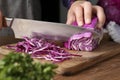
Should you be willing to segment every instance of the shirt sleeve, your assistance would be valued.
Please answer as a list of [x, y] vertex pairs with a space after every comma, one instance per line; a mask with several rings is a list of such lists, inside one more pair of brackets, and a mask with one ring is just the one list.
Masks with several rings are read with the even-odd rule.
[[65, 7], [69, 8], [74, 1], [77, 1], [75, 0], [62, 0], [63, 4]]
[[[65, 7], [69, 8], [74, 1], [78, 1], [76, 0], [62, 0], [63, 4]], [[97, 4], [98, 0], [87, 0], [85, 1], [89, 1], [93, 4]]]
[[94, 5], [98, 3], [99, 0], [87, 0], [90, 1], [93, 5], [94, 3]]

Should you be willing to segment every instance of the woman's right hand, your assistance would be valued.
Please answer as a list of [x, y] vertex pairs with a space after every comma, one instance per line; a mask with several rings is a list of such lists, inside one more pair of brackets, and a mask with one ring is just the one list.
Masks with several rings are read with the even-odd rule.
[[2, 29], [2, 27], [7, 27], [6, 21], [4, 16], [3, 15], [1, 11], [0, 12], [0, 29]]

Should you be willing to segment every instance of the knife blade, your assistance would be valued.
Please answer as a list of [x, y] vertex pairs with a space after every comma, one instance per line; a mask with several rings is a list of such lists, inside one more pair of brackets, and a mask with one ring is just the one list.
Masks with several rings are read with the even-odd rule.
[[84, 31], [89, 31], [93, 33], [94, 35], [98, 35], [98, 33], [94, 31], [86, 29], [81, 27], [77, 27], [72, 25], [68, 25], [63, 23], [59, 23], [51, 22], [43, 21], [31, 20], [25, 19], [13, 18], [15, 19], [10, 19], [12, 20], [8, 19], [12, 22], [10, 22], [10, 26], [12, 29], [16, 38], [23, 38], [24, 36], [31, 37], [43, 37], [47, 39], [58, 40], [59, 40], [63, 41], [68, 40], [69, 37], [77, 33]]

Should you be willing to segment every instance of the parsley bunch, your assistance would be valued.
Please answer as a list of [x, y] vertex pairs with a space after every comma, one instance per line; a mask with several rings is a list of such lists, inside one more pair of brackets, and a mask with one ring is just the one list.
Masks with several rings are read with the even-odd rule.
[[0, 80], [51, 80], [55, 74], [56, 73], [52, 70], [55, 69], [57, 66], [53, 64], [49, 64], [45, 63], [46, 64], [42, 64], [39, 62], [34, 62], [32, 58], [31, 59], [30, 55], [19, 53], [12, 52], [7, 55], [1, 60], [0, 61]]

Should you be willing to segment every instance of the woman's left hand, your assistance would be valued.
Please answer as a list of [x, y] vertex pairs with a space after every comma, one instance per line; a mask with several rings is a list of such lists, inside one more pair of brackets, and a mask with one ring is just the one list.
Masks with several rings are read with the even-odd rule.
[[97, 17], [98, 19], [98, 25], [97, 23], [98, 28], [104, 27], [103, 26], [105, 22], [105, 18], [106, 19], [104, 11], [102, 7], [96, 5], [92, 5], [92, 3], [88, 1], [84, 0], [80, 0], [82, 1], [75, 1], [71, 6], [68, 12], [67, 19], [67, 24], [71, 24], [70, 25], [74, 22], [76, 21], [77, 22], [79, 26], [83, 26], [82, 25], [91, 23], [91, 20], [94, 13]]

